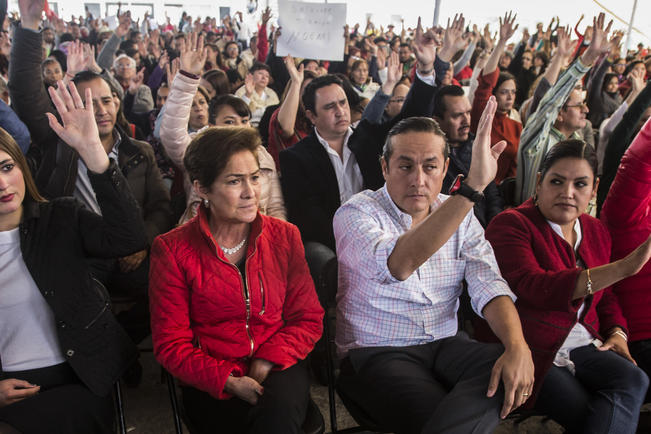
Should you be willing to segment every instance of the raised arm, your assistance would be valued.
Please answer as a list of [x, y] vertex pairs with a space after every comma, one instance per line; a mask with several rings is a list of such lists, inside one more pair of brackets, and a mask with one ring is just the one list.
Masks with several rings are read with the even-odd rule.
[[289, 55], [284, 58], [285, 65], [290, 77], [290, 83], [288, 91], [279, 109], [278, 116], [278, 121], [281, 128], [281, 132], [284, 138], [288, 138], [295, 134], [295, 124], [300, 102], [300, 91], [304, 78], [304, 68], [301, 64], [297, 70], [293, 57]]
[[51, 128], [65, 143], [76, 151], [85, 164], [102, 212], [101, 216], [83, 209], [79, 216], [79, 224], [85, 249], [91, 255], [101, 257], [114, 257], [130, 254], [146, 246], [145, 232], [139, 208], [129, 189], [126, 181], [114, 162], [110, 164], [108, 156], [101, 143], [95, 119], [91, 89], [86, 89], [84, 102], [80, 97], [74, 84], [70, 82], [68, 91], [63, 82], [59, 81], [57, 90], [50, 86], [49, 93], [62, 121], [62, 125], [52, 113], [46, 113]]
[[183, 46], [179, 57], [180, 61], [180, 72], [174, 77], [166, 105], [168, 105], [162, 117], [160, 131], [160, 139], [170, 159], [179, 167], [183, 167], [183, 159], [185, 151], [191, 140], [190, 136], [187, 130], [192, 101], [199, 85], [199, 75], [203, 69], [207, 56], [207, 52], [203, 45], [203, 37], [193, 32], [190, 36], [190, 43]]
[[[448, 199], [424, 220], [419, 224], [403, 234], [397, 241], [387, 261], [389, 271], [393, 277], [399, 280], [405, 280], [429, 258], [443, 246], [456, 230], [473, 206], [473, 202], [463, 196], [455, 195]], [[482, 191], [494, 179], [497, 169], [497, 161], [507, 142], [502, 141], [491, 147], [490, 142], [490, 135], [492, 123], [497, 106], [495, 98], [491, 97], [486, 106], [479, 125], [478, 132], [472, 147], [472, 161], [467, 180], [464, 182], [475, 190]]]
[[27, 127], [33, 142], [38, 147], [46, 147], [55, 145], [57, 139], [55, 133], [49, 128], [45, 112], [54, 112], [54, 108], [48, 97], [43, 81], [41, 71], [42, 49], [42, 36], [38, 31], [43, 5], [43, 0], [21, 0], [19, 4], [21, 16], [21, 26], [15, 29], [9, 68], [9, 77], [8, 86], [14, 110]]

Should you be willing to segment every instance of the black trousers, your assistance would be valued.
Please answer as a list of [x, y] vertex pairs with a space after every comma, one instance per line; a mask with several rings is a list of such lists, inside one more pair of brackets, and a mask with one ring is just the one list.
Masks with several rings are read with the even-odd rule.
[[89, 433], [108, 434], [113, 434], [115, 415], [112, 396], [100, 397], [94, 394], [81, 382], [67, 363], [59, 365], [38, 369], [16, 372], [4, 372], [1, 379], [7, 379], [12, 378], [24, 380], [41, 387], [38, 394], [14, 403], [4, 407], [0, 407], [0, 429], [2, 421], [23, 434], [85, 434]]
[[503, 387], [491, 398], [486, 397], [492, 367], [503, 351], [502, 345], [479, 343], [470, 339], [462, 332], [455, 336], [422, 345], [403, 347], [388, 347], [354, 350], [349, 353], [352, 372], [346, 372], [343, 365], [339, 379], [339, 388], [383, 428], [399, 433], [491, 433], [499, 422], [499, 414], [503, 401]]
[[309, 377], [307, 369], [302, 362], [282, 371], [272, 371], [263, 383], [264, 392], [255, 406], [235, 397], [228, 400], [219, 400], [202, 391], [188, 387], [182, 387], [183, 403], [185, 412], [194, 430], [199, 433], [214, 434], [218, 433], [231, 434], [245, 433], [250, 434], [285, 434], [302, 433], [301, 427], [305, 419], [309, 397]]

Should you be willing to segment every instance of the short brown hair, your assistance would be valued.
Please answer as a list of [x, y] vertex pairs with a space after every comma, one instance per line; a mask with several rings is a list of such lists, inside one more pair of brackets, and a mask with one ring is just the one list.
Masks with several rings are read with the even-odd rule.
[[13, 137], [2, 128], [0, 128], [0, 151], [7, 153], [18, 167], [22, 173], [26, 189], [26, 195], [25, 197], [37, 202], [44, 202], [46, 201], [39, 193], [29, 167], [27, 161]]
[[185, 168], [192, 182], [196, 180], [205, 188], [209, 188], [223, 171], [233, 155], [243, 151], [250, 151], [257, 160], [257, 150], [262, 142], [257, 130], [250, 127], [210, 127], [197, 134], [188, 147], [183, 160]]

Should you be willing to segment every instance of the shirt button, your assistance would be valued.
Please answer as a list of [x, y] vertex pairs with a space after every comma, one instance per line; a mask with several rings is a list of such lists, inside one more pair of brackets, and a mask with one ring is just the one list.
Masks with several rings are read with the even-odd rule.
[[74, 354], [74, 350], [70, 349], [68, 349], [66, 353], [66, 354], [68, 357], [72, 357]]

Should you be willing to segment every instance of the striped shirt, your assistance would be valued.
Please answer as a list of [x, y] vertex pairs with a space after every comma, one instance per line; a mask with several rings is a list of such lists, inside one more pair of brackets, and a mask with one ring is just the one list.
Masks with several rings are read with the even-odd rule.
[[542, 160], [549, 149], [560, 140], [557, 134], [552, 134], [552, 127], [563, 105], [578, 82], [589, 69], [590, 67], [583, 65], [578, 58], [558, 79], [554, 85], [545, 93], [535, 113], [530, 115], [522, 132], [519, 145], [517, 158], [516, 193], [515, 199], [518, 204], [522, 203], [532, 196], [535, 189], [536, 179]]

